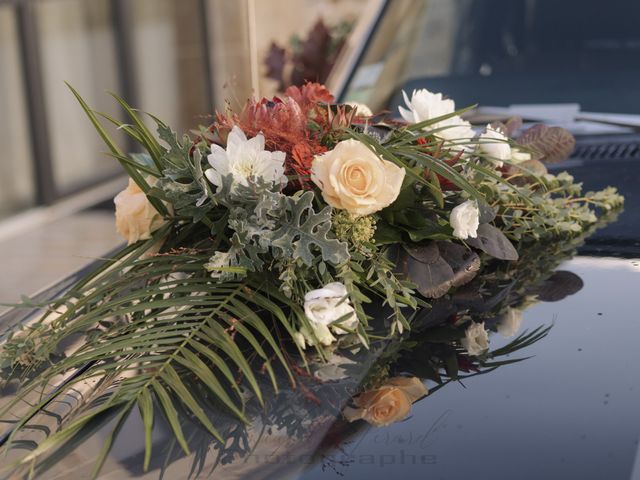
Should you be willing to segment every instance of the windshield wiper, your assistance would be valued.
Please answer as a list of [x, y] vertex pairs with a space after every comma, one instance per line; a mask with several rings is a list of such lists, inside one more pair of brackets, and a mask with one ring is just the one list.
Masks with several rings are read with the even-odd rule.
[[640, 115], [592, 112], [585, 112], [580, 110], [580, 105], [575, 103], [560, 103], [556, 104], [515, 104], [508, 107], [487, 106], [479, 107], [465, 118], [473, 123], [480, 124], [495, 121], [503, 121], [514, 116], [520, 117], [526, 122], [539, 122], [562, 126], [575, 133], [589, 134], [606, 133], [628, 133], [640, 131]]

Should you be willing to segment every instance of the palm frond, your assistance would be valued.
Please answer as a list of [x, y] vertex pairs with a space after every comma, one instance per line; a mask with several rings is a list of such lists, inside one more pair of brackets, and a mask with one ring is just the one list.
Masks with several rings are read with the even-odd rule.
[[[5, 418], [19, 407], [23, 412], [13, 425], [5, 448], [17, 448], [19, 435], [45, 406], [66, 401], [71, 391], [85, 392], [62, 418], [56, 430], [15, 465], [26, 465], [44, 458], [53, 451], [72, 440], [87, 425], [106, 412], [111, 412], [117, 418], [97, 463], [98, 468], [108, 453], [115, 435], [132, 409], [136, 407], [141, 411], [145, 432], [145, 467], [149, 465], [151, 450], [150, 436], [153, 426], [154, 404], [161, 410], [182, 448], [189, 450], [178, 420], [178, 409], [184, 409], [212, 435], [221, 440], [220, 435], [203, 409], [200, 399], [193, 395], [185, 382], [187, 378], [195, 378], [222, 408], [245, 423], [243, 385], [253, 392], [261, 404], [264, 397], [262, 376], [268, 378], [272, 389], [278, 391], [276, 365], [294, 382], [285, 354], [265, 322], [271, 319], [289, 332], [293, 331], [288, 315], [260, 289], [260, 280], [218, 283], [206, 275], [204, 268], [208, 255], [180, 253], [154, 256], [146, 259], [124, 258], [101, 271], [54, 303], [49, 313], [40, 318], [49, 327], [36, 342], [59, 346], [72, 343], [62, 360], [46, 365], [47, 358], [39, 357], [45, 368], [34, 378], [27, 378], [14, 399], [0, 408], [0, 418]], [[108, 328], [100, 328], [101, 322], [110, 322]], [[62, 304], [66, 311], [54, 314]], [[62, 383], [62, 387], [48, 388]]]

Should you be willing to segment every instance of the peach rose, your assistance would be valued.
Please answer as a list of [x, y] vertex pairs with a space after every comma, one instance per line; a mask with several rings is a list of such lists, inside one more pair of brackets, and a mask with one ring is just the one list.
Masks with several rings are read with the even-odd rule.
[[323, 154], [315, 156], [312, 164], [311, 177], [312, 181], [321, 188], [323, 198], [328, 204], [337, 209], [343, 209], [356, 216], [364, 216], [378, 211], [390, 205], [398, 196], [405, 174], [405, 170], [391, 162], [381, 159], [364, 144], [356, 140], [350, 139], [337, 144], [334, 149]]
[[353, 399], [356, 408], [346, 407], [343, 412], [346, 419], [350, 422], [361, 419], [375, 426], [385, 426], [405, 418], [410, 412], [412, 403], [418, 399], [428, 394], [428, 390], [417, 377], [395, 377], [389, 379], [383, 386], [360, 394]]
[[129, 245], [141, 240], [145, 240], [151, 238], [151, 233], [156, 230], [166, 222], [149, 201], [146, 196], [135, 182], [130, 178], [127, 188], [116, 195], [114, 199], [116, 210], [116, 231], [126, 239]]

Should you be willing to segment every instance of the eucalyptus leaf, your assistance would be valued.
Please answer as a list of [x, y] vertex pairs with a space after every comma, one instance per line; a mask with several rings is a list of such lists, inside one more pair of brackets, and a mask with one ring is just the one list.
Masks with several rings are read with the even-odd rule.
[[478, 256], [464, 247], [450, 242], [430, 242], [425, 244], [415, 245], [405, 245], [396, 252], [396, 271], [415, 284], [418, 291], [427, 298], [439, 298], [446, 294], [450, 288], [466, 284], [474, 278], [480, 268], [480, 260]]
[[497, 259], [513, 261], [517, 260], [519, 256], [517, 251], [513, 245], [505, 235], [497, 228], [489, 224], [482, 224], [478, 227], [477, 234], [477, 238], [468, 238], [466, 241], [469, 245], [482, 251]]

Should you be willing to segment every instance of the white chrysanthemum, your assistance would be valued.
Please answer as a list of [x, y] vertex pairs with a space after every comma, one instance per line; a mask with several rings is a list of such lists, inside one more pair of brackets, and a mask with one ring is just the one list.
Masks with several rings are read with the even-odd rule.
[[476, 201], [468, 200], [453, 209], [450, 214], [450, 224], [454, 230], [453, 235], [458, 238], [462, 239], [473, 238], [477, 238], [477, 230], [479, 226], [479, 209]]
[[[403, 119], [409, 123], [417, 123], [437, 118], [455, 112], [455, 103], [453, 100], [444, 98], [441, 93], [433, 93], [424, 88], [418, 90], [414, 90], [410, 99], [404, 90], [402, 93], [407, 108], [399, 106], [399, 112]], [[457, 115], [451, 117], [425, 127], [425, 130], [441, 129], [434, 135], [445, 140], [458, 142], [468, 140], [474, 137], [475, 133], [469, 122]], [[456, 145], [447, 145], [451, 148], [455, 149]], [[463, 149], [463, 144], [458, 147]]]
[[212, 184], [218, 187], [222, 187], [222, 178], [230, 174], [232, 175], [234, 184], [247, 186], [251, 178], [274, 184], [285, 184], [287, 180], [284, 174], [284, 165], [286, 154], [280, 151], [273, 152], [265, 150], [265, 139], [261, 133], [249, 140], [239, 127], [235, 126], [228, 136], [226, 149], [215, 144], [211, 145], [211, 153], [207, 158], [212, 168], [206, 170], [205, 174]]
[[479, 138], [478, 149], [484, 154], [499, 168], [503, 166], [505, 160], [512, 160], [512, 150], [507, 138], [502, 132], [494, 129], [489, 125], [487, 125], [485, 132], [481, 134]]
[[476, 356], [480, 355], [488, 350], [489, 346], [488, 332], [486, 330], [484, 326], [484, 322], [480, 323], [472, 322], [465, 332], [465, 336], [461, 341], [462, 345], [470, 356]]

